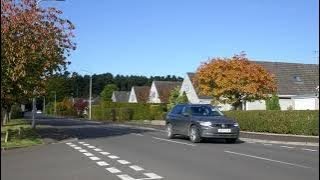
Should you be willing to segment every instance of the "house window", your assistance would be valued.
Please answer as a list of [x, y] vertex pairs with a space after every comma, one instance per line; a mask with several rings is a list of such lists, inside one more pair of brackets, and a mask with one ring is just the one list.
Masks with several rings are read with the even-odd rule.
[[301, 78], [299, 77], [301, 76], [294, 76], [294, 80], [297, 82], [302, 82]]

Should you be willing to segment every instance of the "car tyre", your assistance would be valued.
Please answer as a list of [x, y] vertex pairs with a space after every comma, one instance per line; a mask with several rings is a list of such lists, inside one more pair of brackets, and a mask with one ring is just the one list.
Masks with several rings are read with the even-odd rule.
[[237, 140], [237, 138], [232, 138], [228, 139], [225, 139], [227, 143], [235, 143]]
[[167, 138], [169, 139], [173, 139], [174, 138], [174, 134], [173, 129], [171, 124], [170, 123], [166, 125], [168, 126], [166, 128], [167, 134]]
[[189, 135], [190, 139], [191, 142], [195, 143], [199, 143], [201, 140], [200, 132], [198, 128], [195, 126], [191, 126]]

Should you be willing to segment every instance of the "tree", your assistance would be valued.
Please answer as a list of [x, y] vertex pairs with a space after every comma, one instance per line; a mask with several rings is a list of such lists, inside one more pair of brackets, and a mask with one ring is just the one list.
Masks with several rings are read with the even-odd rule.
[[278, 110], [282, 109], [280, 107], [279, 101], [279, 97], [275, 94], [273, 94], [270, 98], [266, 99], [266, 109], [269, 110]]
[[111, 101], [111, 96], [112, 98], [113, 91], [117, 91], [118, 89], [118, 87], [114, 84], [109, 84], [105, 86], [103, 90], [100, 94], [102, 100], [105, 101]]
[[241, 107], [242, 101], [248, 101], [250, 102], [259, 99], [266, 99], [268, 96], [276, 91], [276, 85], [274, 75], [270, 73], [261, 66], [257, 64], [250, 62], [243, 51], [239, 55], [235, 55], [230, 58], [214, 58], [206, 62], [202, 63], [198, 69], [194, 78], [195, 83], [197, 88], [201, 94], [211, 96], [216, 100], [221, 103], [228, 103], [232, 105], [234, 109], [238, 109]]
[[60, 18], [61, 11], [54, 8], [39, 8], [36, 4], [36, 0], [1, 0], [1, 101], [2, 113], [9, 114], [12, 104], [17, 103], [44, 93], [46, 79], [51, 75], [65, 69], [68, 62], [65, 58], [70, 55], [71, 50], [75, 50], [75, 44], [72, 40], [74, 27], [70, 21], [65, 19]]
[[83, 116], [84, 111], [88, 106], [88, 102], [87, 102], [83, 99], [79, 99], [74, 103], [74, 107], [77, 112], [77, 115], [81, 117]]
[[180, 89], [181, 88], [177, 87], [171, 91], [169, 98], [169, 102], [167, 106], [168, 111], [169, 111], [176, 105], [182, 103], [187, 103], [189, 102], [185, 92], [184, 91], [181, 95], [180, 93]]

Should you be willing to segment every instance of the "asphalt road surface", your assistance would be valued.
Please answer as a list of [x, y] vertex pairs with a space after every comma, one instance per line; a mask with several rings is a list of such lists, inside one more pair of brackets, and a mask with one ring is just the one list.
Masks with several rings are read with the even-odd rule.
[[[193, 144], [184, 138], [179, 138], [170, 140], [166, 139], [163, 131], [159, 131], [123, 125], [109, 124], [101, 124], [65, 119], [51, 119], [38, 120], [42, 124], [49, 125], [68, 135], [78, 139], [58, 143], [5, 151], [1, 153], [1, 178], [5, 180], [15, 180], [19, 179], [30, 180], [145, 180], [149, 179], [178, 180], [229, 180], [233, 179], [242, 180], [304, 180], [319, 179], [319, 147], [295, 146], [288, 146], [276, 144], [266, 144], [240, 141], [235, 144], [228, 144], [220, 140], [212, 140], [197, 144]], [[56, 138], [51, 133], [47, 138]]]

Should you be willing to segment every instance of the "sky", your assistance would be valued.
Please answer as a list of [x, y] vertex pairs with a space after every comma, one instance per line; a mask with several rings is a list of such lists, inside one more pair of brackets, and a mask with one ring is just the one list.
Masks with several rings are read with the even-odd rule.
[[184, 76], [186, 72], [194, 72], [201, 63], [213, 57], [230, 57], [245, 50], [249, 59], [257, 60], [314, 64], [318, 62], [318, 55], [314, 51], [319, 50], [319, 7], [318, 0], [65, 0], [64, 2], [42, 1], [41, 6], [53, 6], [63, 11], [63, 17], [69, 19], [76, 27], [75, 31], [77, 48], [68, 59], [71, 63], [67, 70], [84, 74], [99, 74], [109, 72], [113, 74], [154, 76], [159, 75], [171, 75]]

